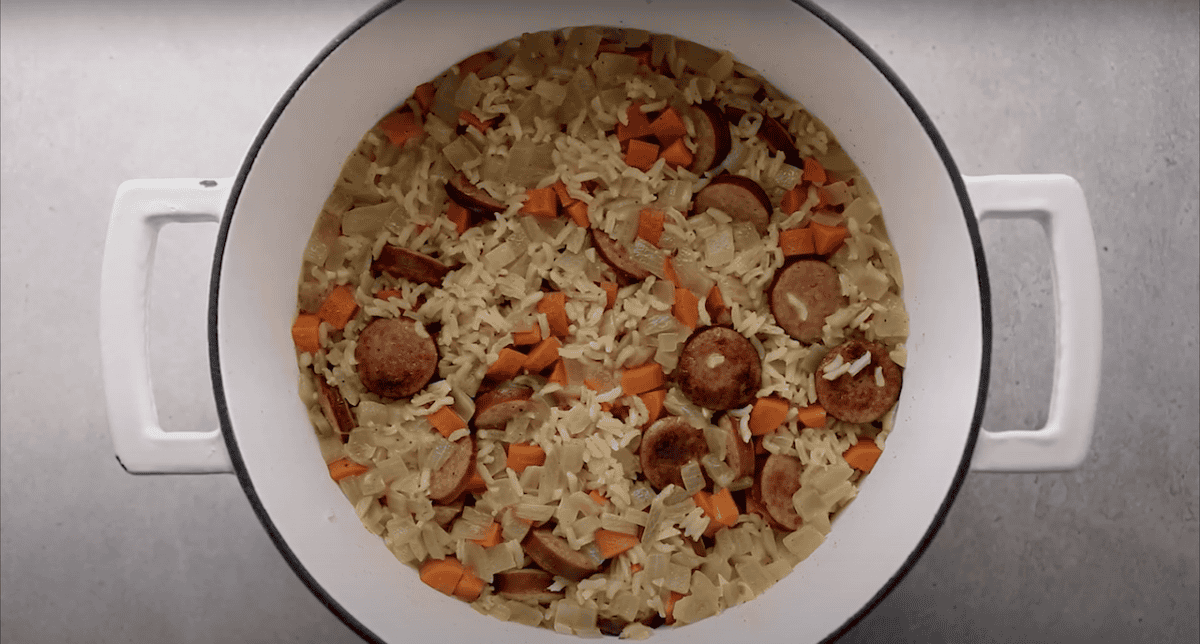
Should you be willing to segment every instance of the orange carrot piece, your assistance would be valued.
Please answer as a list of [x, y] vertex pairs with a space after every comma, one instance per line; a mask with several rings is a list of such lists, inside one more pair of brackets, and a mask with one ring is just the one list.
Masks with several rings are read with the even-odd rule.
[[432, 83], [423, 83], [415, 88], [413, 96], [423, 110], [427, 112], [432, 106], [435, 100], [436, 88]]
[[565, 211], [568, 217], [577, 225], [582, 228], [590, 228], [590, 221], [588, 215], [588, 203], [581, 201], [576, 201], [565, 207]]
[[686, 148], [683, 138], [677, 139], [660, 152], [659, 156], [666, 161], [667, 165], [672, 168], [685, 167], [691, 166], [694, 156], [691, 151]]
[[749, 421], [749, 428], [752, 435], [759, 436], [767, 434], [778, 428], [786, 419], [790, 406], [786, 400], [776, 397], [765, 397], [756, 399], [751, 410]]
[[636, 535], [615, 531], [605, 529], [601, 528], [596, 530], [594, 534], [594, 540], [599, 549], [601, 556], [606, 559], [614, 557], [632, 548], [640, 542], [640, 538]]
[[642, 208], [639, 215], [637, 236], [644, 239], [657, 247], [664, 229], [665, 219], [665, 212], [660, 210], [649, 208]]
[[524, 368], [528, 371], [534, 373], [540, 372], [555, 363], [559, 358], [559, 351], [562, 347], [561, 341], [556, 337], [552, 336], [543, 340], [535, 347], [530, 351], [525, 360]]
[[344, 328], [357, 311], [359, 307], [355, 300], [353, 287], [347, 285], [339, 285], [332, 290], [321, 305], [317, 313], [318, 317], [334, 328], [340, 330]]
[[525, 354], [506, 347], [501, 350], [497, 359], [487, 370], [486, 375], [489, 379], [497, 381], [506, 381], [511, 379], [516, 376], [524, 365], [526, 358]]
[[659, 148], [658, 145], [636, 139], [630, 140], [628, 150], [626, 154], [625, 161], [627, 165], [641, 170], [644, 172], [649, 170], [657, 160]]
[[632, 563], [630, 567], [631, 574], [641, 571], [644, 568], [642, 564]]
[[665, 279], [675, 285], [676, 289], [684, 288], [682, 283], [674, 267], [669, 255], [664, 257], [664, 271]]
[[738, 508], [728, 488], [722, 488], [712, 496], [713, 507], [715, 512], [713, 517], [715, 521], [728, 527], [735, 525], [739, 516]]
[[346, 478], [359, 475], [368, 471], [368, 467], [355, 462], [347, 458], [343, 457], [327, 464], [331, 478], [335, 481], [340, 481]]
[[551, 220], [557, 216], [557, 196], [553, 188], [534, 188], [526, 191], [527, 197], [519, 212]]
[[500, 523], [493, 521], [485, 531], [484, 536], [478, 539], [468, 539], [485, 548], [498, 545], [502, 539], [502, 532]]
[[803, 180], [811, 182], [818, 185], [824, 184], [827, 179], [825, 170], [821, 164], [813, 157], [807, 157], [803, 159], [804, 168], [802, 176]]
[[816, 254], [827, 255], [831, 254], [839, 248], [849, 232], [842, 226], [828, 226], [815, 222], [811, 222], [809, 226], [812, 232], [815, 250]]
[[512, 469], [518, 473], [523, 472], [526, 467], [543, 465], [546, 458], [545, 452], [540, 446], [526, 443], [514, 443], [509, 445], [506, 463], [506, 467]]
[[441, 560], [435, 559], [430, 559], [421, 564], [419, 576], [423, 582], [446, 595], [452, 595], [457, 587], [466, 570], [456, 557], [451, 556]]
[[467, 427], [467, 425], [454, 409], [448, 406], [444, 406], [427, 416], [427, 419], [433, 427], [443, 436], [447, 438], [456, 431]]
[[584, 378], [584, 386], [596, 392], [601, 392], [605, 391], [604, 385], [598, 380], [590, 378]]
[[876, 463], [882, 452], [873, 440], [868, 438], [860, 438], [856, 444], [849, 447], [843, 454], [843, 456], [847, 463], [856, 469], [866, 472], [870, 472]]
[[807, 198], [807, 191], [802, 189], [801, 186], [797, 185], [783, 194], [780, 205], [780, 209], [786, 214], [791, 214], [800, 209]]
[[779, 245], [785, 256], [790, 257], [800, 255], [812, 254], [816, 252], [814, 243], [813, 232], [811, 228], [806, 227], [786, 230], [779, 232]]
[[806, 427], [823, 427], [826, 422], [826, 410], [819, 404], [813, 404], [798, 410], [798, 420]]
[[476, 468], [472, 470], [465, 487], [465, 491], [469, 493], [480, 494], [484, 493], [488, 491], [488, 485]]
[[607, 498], [597, 490], [593, 489], [594, 490], [589, 491], [589, 495], [598, 505], [603, 506], [607, 504], [608, 502]]
[[320, 339], [319, 328], [321, 320], [317, 314], [299, 314], [293, 324], [292, 333], [294, 343], [301, 352], [316, 353], [320, 350]]
[[610, 309], [614, 306], [619, 289], [617, 284], [609, 282], [601, 282], [600, 287], [606, 292], [606, 303], [605, 310]]
[[648, 423], [652, 423], [661, 417], [664, 407], [667, 391], [663, 388], [639, 394], [639, 396], [646, 405], [649, 414]]
[[393, 297], [398, 298], [402, 298], [403, 296], [402, 292], [397, 289], [383, 289], [375, 293], [374, 298], [386, 301]]
[[668, 599], [664, 602], [665, 622], [668, 626], [674, 624], [675, 620], [673, 616], [673, 609], [678, 600], [686, 596], [686, 595], [671, 590]]
[[476, 73], [495, 59], [495, 55], [489, 51], [481, 51], [470, 56], [458, 63], [459, 77], [463, 78], [472, 73]]
[[402, 146], [411, 139], [424, 132], [423, 127], [418, 123], [415, 115], [409, 110], [395, 112], [382, 119], [379, 124], [392, 143], [397, 146]]
[[561, 180], [554, 182], [551, 187], [557, 196], [559, 204], [564, 207], [568, 206], [577, 201], [575, 198], [571, 197], [565, 184]]
[[535, 324], [528, 330], [512, 332], [513, 340], [514, 346], [529, 346], [536, 345], [543, 340], [542, 338], [540, 325]]
[[686, 127], [679, 115], [673, 107], [667, 107], [650, 125], [651, 131], [663, 146], [670, 146], [678, 140], [682, 139], [686, 134]]
[[624, 395], [636, 395], [662, 388], [665, 383], [662, 367], [659, 363], [653, 361], [624, 370], [620, 379]]
[[569, 332], [569, 320], [565, 309], [566, 295], [560, 291], [547, 293], [538, 302], [536, 306], [538, 312], [545, 314], [551, 333], [556, 336], [565, 337]]
[[719, 317], [727, 310], [720, 290], [717, 284], [714, 284], [706, 298], [705, 306], [711, 320], [716, 324]]
[[471, 602], [477, 599], [482, 593], [485, 586], [484, 582], [470, 571], [464, 569], [464, 572], [453, 592], [454, 596], [467, 602]]
[[479, 132], [487, 132], [490, 128], [493, 122], [491, 119], [484, 121], [468, 110], [463, 110], [458, 114], [459, 121], [476, 128]]
[[556, 363], [550, 375], [547, 379], [549, 383], [556, 383], [564, 387], [566, 387], [569, 383], [564, 362], [560, 359]]
[[628, 125], [618, 123], [616, 128], [618, 139], [622, 143], [626, 141], [651, 134], [651, 125], [649, 120], [641, 109], [642, 101], [636, 101], [627, 109]]
[[699, 306], [699, 300], [692, 291], [686, 288], [676, 287], [675, 292], [675, 300], [673, 306], [673, 314], [680, 322], [691, 329], [695, 329], [699, 322], [698, 308]]

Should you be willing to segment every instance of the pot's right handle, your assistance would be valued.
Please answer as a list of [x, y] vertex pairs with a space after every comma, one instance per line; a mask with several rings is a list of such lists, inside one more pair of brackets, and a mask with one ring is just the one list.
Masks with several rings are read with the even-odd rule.
[[1048, 420], [1040, 430], [980, 431], [971, 464], [972, 470], [1020, 472], [1064, 470], [1078, 468], [1086, 457], [1091, 439], [1099, 388], [1102, 346], [1101, 293], [1097, 255], [1090, 217], [1081, 187], [1072, 177], [1061, 175], [997, 175], [964, 178], [978, 220], [993, 218], [1026, 218], [1040, 223], [1050, 240], [1056, 314], [1056, 351]]
[[169, 180], [137, 180], [124, 182], [117, 191], [105, 246], [101, 279], [100, 338], [102, 365], [111, 436], [118, 461], [129, 473], [210, 473], [233, 472], [232, 464], [220, 430], [165, 432], [160, 426], [152, 390], [148, 356], [148, 290], [158, 233], [166, 223], [190, 223], [219, 221], [228, 200], [232, 179], [173, 179]]

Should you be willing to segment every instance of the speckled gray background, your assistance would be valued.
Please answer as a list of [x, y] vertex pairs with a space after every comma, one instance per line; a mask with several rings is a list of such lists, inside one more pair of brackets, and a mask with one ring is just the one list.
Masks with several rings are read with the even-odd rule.
[[[100, 380], [97, 340], [98, 280], [104, 237], [115, 189], [126, 178], [231, 175], [274, 102], [313, 55], [372, 2], [75, 3], [6, 1], [0, 7], [0, 165], [0, 264], [2, 268], [0, 502], [0, 638], [5, 642], [354, 642], [358, 639], [308, 592], [268, 540], [233, 476], [136, 477], [123, 473], [112, 456]], [[1080, 180], [1091, 208], [1104, 287], [1104, 373], [1092, 451], [1079, 471], [1049, 474], [971, 474], [940, 532], [909, 576], [845, 640], [853, 642], [1195, 642], [1200, 634], [1200, 561], [1197, 523], [1200, 445], [1198, 163], [1200, 9], [1194, 1], [971, 2], [830, 0], [824, 4], [891, 64], [927, 109], [965, 174], [1062, 172]], [[1035, 429], [1045, 420], [1051, 371], [1053, 306], [1047, 245], [1034, 223], [989, 223], [982, 228], [994, 295], [996, 339], [986, 426]], [[174, 430], [216, 426], [204, 348], [204, 297], [215, 225], [165, 231], [153, 284], [152, 359], [163, 422]]]

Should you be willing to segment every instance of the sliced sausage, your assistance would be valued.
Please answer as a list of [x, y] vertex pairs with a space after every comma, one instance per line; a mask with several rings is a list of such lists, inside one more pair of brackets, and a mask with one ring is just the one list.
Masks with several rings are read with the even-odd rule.
[[811, 343], [821, 338], [826, 317], [834, 313], [846, 303], [836, 269], [821, 260], [799, 260], [788, 265], [777, 273], [768, 291], [769, 306], [778, 326], [792, 337], [802, 342]]
[[442, 465], [431, 473], [429, 492], [429, 497], [436, 502], [443, 503], [454, 501], [465, 489], [475, 464], [475, 444], [472, 436], [466, 436], [450, 444], [451, 454]]
[[763, 120], [758, 130], [758, 134], [764, 141], [773, 153], [784, 151], [785, 162], [795, 167], [799, 168], [803, 166], [803, 162], [796, 146], [790, 134], [783, 125], [767, 114], [763, 114]]
[[672, 483], [681, 488], [685, 487], [679, 470], [690, 461], [699, 462], [708, 452], [708, 446], [702, 429], [695, 427], [681, 418], [672, 416], [657, 421], [644, 431], [639, 449], [639, 457], [644, 476], [655, 488], [660, 490]]
[[380, 396], [388, 398], [403, 398], [411, 396], [424, 388], [437, 372], [439, 356], [436, 343], [414, 319], [402, 318], [376, 318], [360, 332], [354, 354], [360, 379], [367, 390]]
[[475, 215], [484, 218], [490, 218], [505, 211], [505, 205], [493, 197], [485, 190], [473, 184], [461, 172], [451, 177], [445, 186], [448, 197]]
[[624, 246], [605, 233], [595, 228], [590, 228], [593, 244], [600, 258], [612, 267], [617, 276], [619, 282], [626, 285], [645, 279], [651, 273], [632, 259]]
[[530, 602], [545, 603], [561, 598], [565, 594], [561, 591], [552, 591], [548, 589], [554, 582], [553, 575], [543, 570], [529, 568], [495, 573], [493, 579], [494, 586], [498, 594], [508, 599]]
[[695, 140], [696, 148], [690, 170], [695, 173], [700, 174], [720, 164], [731, 151], [731, 138], [729, 125], [722, 111], [714, 104], [706, 102], [692, 107], [689, 112], [696, 131]]
[[336, 432], [340, 434], [344, 443], [347, 439], [349, 434], [357, 425], [353, 412], [338, 388], [328, 384], [322, 375], [317, 374], [316, 379], [319, 386], [319, 404], [325, 417]]
[[379, 258], [374, 260], [371, 265], [372, 274], [378, 275], [385, 272], [395, 277], [436, 286], [440, 286], [451, 268], [427, 255], [387, 243], [382, 249]]
[[694, 213], [701, 213], [710, 208], [716, 208], [727, 214], [735, 221], [744, 221], [752, 223], [760, 234], [766, 234], [768, 225], [773, 208], [769, 197], [760, 185], [752, 179], [740, 175], [723, 174], [714, 178], [694, 196]]
[[531, 400], [533, 389], [526, 386], [507, 383], [478, 396], [475, 401], [475, 413], [472, 421], [477, 429], [504, 429], [508, 422], [520, 414], [535, 411], [539, 403]]
[[743, 441], [731, 417], [727, 415], [723, 415], [716, 425], [725, 431], [726, 441], [726, 454], [725, 461], [735, 473], [735, 480], [742, 477], [753, 476], [755, 467], [755, 455], [752, 443]]
[[771, 516], [762, 500], [761, 489], [760, 482], [756, 479], [754, 485], [746, 491], [745, 500], [747, 512], [759, 515], [770, 527], [780, 531], [785, 531], [785, 528]]
[[[829, 351], [818, 367], [815, 376], [815, 387], [818, 400], [830, 415], [849, 423], [867, 423], [878, 419], [890, 409], [898, 400], [902, 379], [901, 369], [892, 361], [886, 349], [880, 344], [860, 339], [853, 339]], [[824, 378], [825, 367], [840, 355], [843, 361], [852, 363], [870, 351], [870, 362], [855, 375], [845, 373], [831, 380]], [[876, 368], [880, 369], [883, 380], [882, 386], [876, 381]]]
[[804, 523], [796, 510], [792, 498], [800, 487], [800, 476], [804, 466], [797, 457], [772, 453], [766, 460], [762, 468], [759, 481], [759, 493], [763, 504], [772, 519], [785, 529], [792, 531], [796, 530]]
[[731, 328], [718, 326], [700, 327], [688, 338], [681, 351], [675, 373], [675, 377], [685, 395], [695, 404], [714, 410], [725, 410], [738, 408], [750, 404], [761, 385], [761, 362], [757, 352], [749, 340]]
[[538, 566], [552, 574], [576, 581], [584, 579], [599, 570], [599, 562], [594, 562], [588, 555], [572, 549], [566, 540], [553, 534], [550, 529], [535, 529], [530, 532], [522, 543], [524, 550]]

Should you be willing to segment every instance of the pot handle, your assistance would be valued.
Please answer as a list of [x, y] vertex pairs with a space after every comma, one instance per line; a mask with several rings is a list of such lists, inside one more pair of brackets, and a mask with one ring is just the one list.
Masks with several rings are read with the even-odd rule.
[[1091, 218], [1079, 183], [1066, 175], [995, 175], [963, 178], [978, 219], [1031, 219], [1040, 223], [1050, 242], [1056, 316], [1056, 351], [1048, 418], [1042, 429], [996, 432], [981, 429], [971, 463], [972, 470], [1019, 472], [1067, 470], [1079, 467], [1086, 457], [1091, 441], [1099, 387], [1102, 349], [1102, 314], [1099, 270]]
[[129, 473], [230, 473], [234, 470], [220, 430], [168, 432], [161, 428], [152, 390], [148, 356], [148, 292], [158, 234], [166, 223], [219, 222], [228, 198], [233, 179], [172, 179], [164, 180], [135, 180], [122, 183], [116, 195], [105, 247], [101, 277], [100, 340], [102, 367], [110, 430], [118, 463]]

